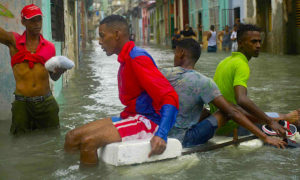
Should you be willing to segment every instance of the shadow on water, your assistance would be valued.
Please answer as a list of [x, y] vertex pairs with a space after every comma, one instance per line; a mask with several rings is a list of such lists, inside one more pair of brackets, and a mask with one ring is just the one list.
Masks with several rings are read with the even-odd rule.
[[[64, 89], [62, 95], [56, 99], [60, 106], [60, 118], [61, 128], [57, 130], [37, 131], [16, 138], [9, 135], [10, 120], [0, 122], [0, 179], [299, 179], [300, 150], [296, 149], [282, 150], [269, 147], [265, 147], [254, 149], [245, 149], [233, 147], [228, 147], [210, 152], [188, 155], [176, 159], [130, 166], [116, 167], [99, 162], [98, 166], [89, 168], [80, 166], [78, 153], [72, 154], [64, 154], [63, 147], [65, 134], [71, 129], [100, 118], [117, 115], [124, 107], [118, 100], [117, 75], [118, 67], [117, 56], [107, 57], [96, 42], [86, 50], [78, 68]], [[298, 66], [299, 56], [276, 56], [262, 53], [260, 57], [250, 61], [251, 75], [249, 82], [249, 95], [264, 111], [273, 111], [286, 112], [299, 107], [300, 97], [300, 72]], [[212, 77], [218, 63], [230, 54], [221, 52], [210, 54], [203, 52], [195, 68], [205, 75]], [[152, 46], [142, 46], [152, 55], [159, 67], [173, 66], [173, 51], [162, 47]]]

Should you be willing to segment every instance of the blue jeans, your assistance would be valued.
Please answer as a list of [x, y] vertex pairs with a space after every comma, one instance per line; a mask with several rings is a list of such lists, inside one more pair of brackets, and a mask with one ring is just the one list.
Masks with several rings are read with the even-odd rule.
[[216, 45], [214, 46], [208, 46], [207, 48], [207, 52], [216, 52], [217, 50], [217, 46]]
[[212, 115], [210, 115], [210, 116], [198, 123], [194, 125], [189, 129], [186, 132], [184, 136], [183, 141], [182, 143], [183, 147], [190, 147], [205, 143], [214, 136], [214, 134], [218, 126], [216, 118]]

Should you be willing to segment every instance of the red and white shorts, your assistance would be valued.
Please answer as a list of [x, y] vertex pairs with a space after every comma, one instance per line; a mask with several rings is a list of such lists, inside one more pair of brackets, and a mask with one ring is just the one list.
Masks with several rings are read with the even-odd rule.
[[112, 118], [114, 126], [117, 128], [122, 140], [122, 141], [126, 141], [140, 139], [148, 139], [153, 137], [159, 126], [149, 119], [142, 115], [137, 114], [137, 115], [129, 117], [125, 119], [115, 120], [117, 118]]

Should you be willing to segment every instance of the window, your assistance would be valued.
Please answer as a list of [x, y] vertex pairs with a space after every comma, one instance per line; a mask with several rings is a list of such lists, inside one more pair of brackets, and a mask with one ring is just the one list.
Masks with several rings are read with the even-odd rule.
[[53, 40], [63, 42], [64, 40], [64, 14], [63, 1], [61, 0], [51, 0], [51, 22], [52, 38]]
[[211, 0], [209, 3], [209, 11], [210, 21], [210, 25], [214, 25], [215, 26], [215, 30], [218, 30], [219, 28], [219, 5], [217, 0]]

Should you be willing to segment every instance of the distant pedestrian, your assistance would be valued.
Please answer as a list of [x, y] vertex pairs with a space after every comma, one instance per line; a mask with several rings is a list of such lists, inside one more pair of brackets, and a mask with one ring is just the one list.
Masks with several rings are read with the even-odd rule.
[[219, 33], [218, 36], [218, 40], [222, 43], [222, 47], [223, 51], [229, 52], [228, 51], [230, 50], [231, 44], [231, 32], [229, 31], [229, 27], [230, 26], [226, 25], [224, 30]]
[[210, 30], [208, 33], [207, 37], [208, 45], [207, 52], [216, 52], [217, 50], [216, 37], [216, 33], [214, 25], [211, 25]]
[[232, 46], [231, 50], [232, 52], [236, 52], [238, 49], [237, 36], [237, 32], [238, 26], [239, 25], [235, 24], [233, 30], [231, 34], [231, 35], [230, 39], [231, 37]]
[[172, 37], [172, 49], [175, 49], [177, 44], [181, 37], [180, 33], [177, 27], [176, 29], [175, 27], [174, 32], [174, 33]]
[[196, 37], [196, 35], [192, 28], [188, 25], [190, 24], [185, 24], [185, 26], [184, 30], [179, 33], [182, 34], [184, 39], [191, 38], [195, 39]]

